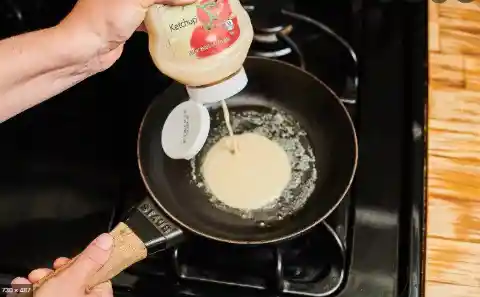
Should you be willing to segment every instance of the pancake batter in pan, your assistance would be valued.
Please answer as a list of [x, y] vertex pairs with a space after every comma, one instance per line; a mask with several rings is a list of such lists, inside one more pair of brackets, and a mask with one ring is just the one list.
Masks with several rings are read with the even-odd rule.
[[262, 226], [271, 222], [281, 220], [299, 210], [305, 203], [314, 190], [317, 178], [317, 170], [315, 164], [315, 157], [305, 129], [295, 120], [293, 116], [275, 108], [259, 107], [252, 108], [240, 107], [230, 107], [230, 116], [234, 133], [253, 133], [264, 136], [278, 144], [286, 153], [290, 163], [291, 177], [279, 197], [258, 209], [247, 209], [239, 207], [233, 207], [223, 202], [215, 196], [206, 184], [201, 169], [207, 154], [214, 145], [221, 139], [229, 135], [228, 129], [225, 125], [221, 107], [211, 111], [212, 119], [212, 128], [208, 139], [203, 149], [190, 163], [191, 168], [190, 177], [193, 183], [208, 194], [212, 203], [219, 209], [235, 214], [245, 219], [249, 219], [259, 222]]

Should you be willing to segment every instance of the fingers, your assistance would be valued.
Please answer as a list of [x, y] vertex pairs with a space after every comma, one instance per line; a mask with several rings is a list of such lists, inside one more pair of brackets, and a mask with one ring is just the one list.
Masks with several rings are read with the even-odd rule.
[[[15, 284], [29, 284], [36, 283], [49, 274], [54, 271], [51, 269], [45, 268], [42, 268], [31, 271], [27, 278], [18, 277], [16, 278], [12, 281], [12, 285]], [[58, 269], [67, 263], [68, 263], [69, 259], [64, 257], [63, 257], [56, 259], [53, 265], [53, 269]]]
[[72, 265], [69, 269], [69, 274], [70, 274], [81, 282], [87, 281], [89, 277], [100, 269], [107, 261], [110, 256], [111, 250], [113, 247], [113, 237], [110, 235], [105, 233], [96, 238], [78, 257], [76, 261]]
[[14, 279], [13, 279], [11, 283], [13, 285], [28, 285], [32, 283], [27, 279], [22, 277], [18, 277]]
[[[49, 274], [53, 272], [53, 270], [51, 269], [45, 268], [41, 268], [39, 269], [33, 270], [28, 276], [28, 281], [32, 283], [36, 283]], [[70, 259], [68, 258], [62, 257], [57, 259], [56, 259], [53, 265], [54, 270], [58, 269], [68, 263]]]
[[53, 266], [53, 267], [55, 270], [58, 269], [66, 264], [70, 261], [70, 259], [65, 257], [61, 257], [59, 258], [58, 258], [54, 261]]
[[[18, 278], [13, 279], [11, 283], [12, 288], [15, 289], [19, 289], [19, 288], [15, 286], [31, 285], [32, 284], [28, 279], [20, 277], [16, 277]], [[13, 293], [9, 293], [5, 296], [8, 297], [12, 297], [23, 296], [24, 294]], [[100, 296], [103, 297], [105, 296]]]
[[[71, 285], [78, 284], [81, 288], [89, 276], [99, 270], [109, 258], [113, 244], [113, 237], [108, 234], [103, 234], [98, 237], [81, 253], [67, 270], [69, 274], [64, 276], [71, 279]], [[28, 279], [22, 278], [17, 278], [12, 281], [12, 284], [27, 284], [36, 283], [46, 276], [53, 272], [53, 270], [45, 268], [41, 268], [33, 271], [29, 274]], [[56, 270], [69, 263], [70, 259], [62, 257], [55, 260], [53, 265]], [[99, 296], [103, 297], [104, 295], [99, 295]], [[108, 286], [104, 288], [108, 289]], [[105, 295], [106, 296], [112, 296], [110, 295]]]
[[28, 279], [31, 283], [35, 283], [46, 276], [52, 272], [53, 272], [53, 270], [45, 268], [41, 268], [39, 269], [34, 270], [28, 275]]

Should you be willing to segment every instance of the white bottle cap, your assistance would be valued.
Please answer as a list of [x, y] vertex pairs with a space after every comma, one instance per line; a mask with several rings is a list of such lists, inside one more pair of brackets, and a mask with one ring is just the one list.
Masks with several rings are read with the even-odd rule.
[[229, 78], [219, 83], [210, 86], [202, 87], [191, 87], [187, 86], [186, 88], [190, 98], [195, 101], [202, 103], [213, 103], [221, 101], [229, 98], [235, 95], [244, 89], [248, 82], [248, 79], [244, 68], [242, 67], [238, 72]]
[[210, 128], [210, 116], [206, 107], [199, 103], [190, 100], [182, 103], [174, 108], [165, 121], [162, 132], [162, 146], [164, 151], [167, 156], [173, 159], [184, 159], [188, 160], [193, 158], [197, 154], [198, 154], [204, 145], [208, 136]]

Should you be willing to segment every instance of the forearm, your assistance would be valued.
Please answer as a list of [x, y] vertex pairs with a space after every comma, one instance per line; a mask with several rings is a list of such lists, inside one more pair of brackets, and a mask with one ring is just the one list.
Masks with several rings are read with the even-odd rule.
[[52, 97], [83, 80], [94, 73], [85, 53], [82, 53], [82, 45], [80, 40], [57, 27], [27, 33], [0, 41], [0, 123], [31, 107]]

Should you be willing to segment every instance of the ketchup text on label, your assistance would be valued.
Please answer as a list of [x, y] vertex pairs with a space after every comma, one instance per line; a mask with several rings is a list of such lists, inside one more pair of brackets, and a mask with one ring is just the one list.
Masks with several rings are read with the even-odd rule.
[[183, 19], [177, 23], [175, 24], [169, 24], [169, 29], [170, 27], [171, 32], [174, 32], [190, 26], [195, 26], [198, 22], [198, 21], [197, 17], [193, 17], [193, 18], [189, 20]]

